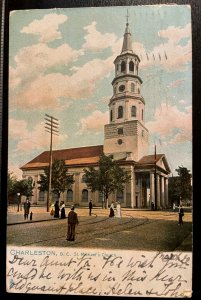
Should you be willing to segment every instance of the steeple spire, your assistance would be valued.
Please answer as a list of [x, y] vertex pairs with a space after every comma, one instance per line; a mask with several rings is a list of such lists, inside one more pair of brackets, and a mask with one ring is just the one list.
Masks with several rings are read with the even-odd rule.
[[132, 44], [132, 37], [130, 31], [128, 20], [129, 16], [128, 11], [127, 9], [127, 17], [126, 15], [127, 20], [124, 36], [123, 44], [121, 53], [130, 52], [128, 53], [133, 53]]

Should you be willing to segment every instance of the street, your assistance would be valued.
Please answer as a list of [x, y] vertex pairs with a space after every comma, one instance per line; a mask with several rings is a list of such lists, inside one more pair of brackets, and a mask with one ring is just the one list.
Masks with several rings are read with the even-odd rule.
[[76, 211], [79, 217], [79, 224], [76, 228], [76, 239], [73, 243], [66, 240], [67, 223], [67, 219], [57, 219], [51, 218], [41, 221], [20, 223], [7, 226], [7, 244], [26, 246], [68, 247], [99, 248], [111, 249], [165, 251], [192, 251], [192, 216], [191, 212], [185, 213], [184, 222], [184, 226], [178, 226], [178, 216], [177, 212], [159, 211], [122, 210], [122, 218], [109, 218], [107, 209], [93, 209], [92, 216], [88, 216], [88, 210], [79, 208]]

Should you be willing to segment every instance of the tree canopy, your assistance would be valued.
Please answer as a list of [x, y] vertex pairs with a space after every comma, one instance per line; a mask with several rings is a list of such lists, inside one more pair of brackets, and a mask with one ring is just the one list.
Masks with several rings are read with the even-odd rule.
[[179, 203], [180, 200], [186, 201], [187, 200], [191, 200], [192, 189], [192, 185], [191, 182], [192, 176], [187, 168], [182, 166], [180, 166], [175, 170], [178, 174], [178, 176], [170, 177], [169, 180], [169, 197], [172, 203], [175, 202]]
[[[55, 159], [53, 162], [52, 167], [52, 172], [51, 189], [53, 193], [57, 194], [58, 198], [60, 198], [60, 194], [63, 192], [74, 183], [74, 176], [73, 174], [69, 174], [64, 160]], [[45, 174], [40, 174], [40, 179], [37, 183], [39, 184], [39, 190], [42, 191], [48, 191], [49, 177], [49, 168], [44, 169]]]
[[103, 194], [105, 205], [106, 208], [107, 204], [108, 198], [110, 194], [116, 191], [123, 191], [126, 183], [130, 181], [130, 177], [129, 173], [122, 168], [116, 163], [118, 162], [113, 161], [111, 157], [104, 154], [100, 157], [99, 162], [99, 166], [98, 168], [92, 167], [86, 168], [84, 169], [85, 175], [85, 181], [86, 183], [88, 188], [93, 192], [98, 191]]

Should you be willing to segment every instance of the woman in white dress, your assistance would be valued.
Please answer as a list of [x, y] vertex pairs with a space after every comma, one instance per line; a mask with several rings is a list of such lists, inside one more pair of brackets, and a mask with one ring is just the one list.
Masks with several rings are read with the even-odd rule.
[[120, 202], [118, 202], [116, 208], [116, 215], [115, 216], [117, 217], [121, 217], [121, 206]]

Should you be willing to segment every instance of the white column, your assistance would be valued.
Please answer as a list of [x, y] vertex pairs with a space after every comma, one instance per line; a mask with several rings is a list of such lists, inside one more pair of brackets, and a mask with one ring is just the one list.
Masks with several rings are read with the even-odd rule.
[[161, 197], [160, 192], [160, 177], [157, 173], [156, 177], [156, 181], [157, 191], [157, 209], [160, 209], [161, 206], [160, 201], [160, 195]]
[[150, 173], [150, 202], [153, 202], [151, 201], [155, 202], [155, 189], [154, 178], [154, 174], [152, 173]]
[[128, 103], [130, 102], [126, 101], [125, 102], [125, 120], [128, 120], [129, 116], [129, 107]]
[[135, 186], [135, 181], [134, 168], [135, 167], [131, 166], [131, 208], [134, 208], [135, 206], [135, 194], [134, 190]]
[[128, 75], [129, 71], [129, 58], [127, 58], [126, 61], [126, 72]]
[[165, 178], [165, 184], [164, 182], [165, 188], [164, 194], [165, 196], [165, 205], [168, 209], [169, 204], [168, 197], [168, 178]]
[[162, 208], [165, 208], [165, 204], [164, 191], [164, 178], [162, 175], [161, 180], [161, 204]]

